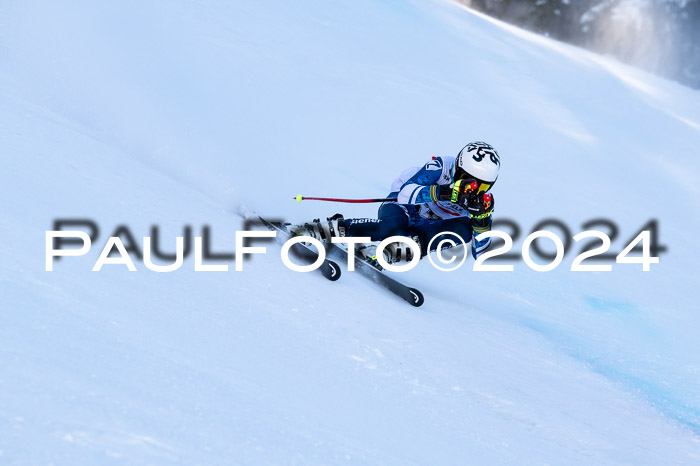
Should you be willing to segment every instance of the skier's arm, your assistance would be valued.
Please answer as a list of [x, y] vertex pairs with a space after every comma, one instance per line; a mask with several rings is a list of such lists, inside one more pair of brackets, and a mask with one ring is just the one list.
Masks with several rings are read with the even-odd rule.
[[444, 167], [442, 158], [438, 157], [427, 164], [423, 167], [404, 183], [397, 195], [397, 202], [401, 204], [420, 204], [429, 202], [444, 201], [450, 201], [465, 205], [468, 196], [477, 189], [476, 185], [471, 183], [466, 180], [460, 180], [453, 185], [450, 184], [451, 178], [447, 172], [448, 168]]
[[435, 184], [428, 186], [424, 186], [413, 183], [404, 185], [398, 195], [398, 203], [403, 204], [417, 204], [429, 202], [446, 201], [454, 202], [464, 206], [467, 202], [467, 197], [479, 188], [476, 182], [470, 182], [467, 180], [459, 180], [452, 185], [445, 184], [443, 185]]
[[432, 201], [431, 196], [431, 187], [437, 184], [443, 174], [444, 168], [444, 164], [442, 158], [437, 157], [426, 164], [402, 184], [397, 196], [397, 202], [400, 204], [420, 204]]
[[[439, 188], [436, 184], [427, 186], [416, 183], [406, 183], [399, 192], [397, 198], [397, 202], [400, 204], [420, 204], [430, 202], [434, 202], [436, 199], [436, 193]], [[448, 185], [444, 186], [449, 189]]]
[[472, 244], [472, 254], [475, 259], [489, 248], [491, 244], [491, 237], [479, 241], [476, 240], [476, 236], [491, 230], [492, 220], [491, 215], [493, 211], [494, 203], [494, 199], [492, 194], [483, 193], [471, 198], [468, 203], [467, 208], [471, 215], [470, 223], [473, 231]]

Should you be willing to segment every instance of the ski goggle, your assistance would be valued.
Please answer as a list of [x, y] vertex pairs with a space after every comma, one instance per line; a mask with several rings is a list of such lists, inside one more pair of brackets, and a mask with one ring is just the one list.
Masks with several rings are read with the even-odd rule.
[[479, 179], [471, 175], [465, 171], [461, 168], [455, 168], [454, 181], [462, 179], [473, 179], [478, 183], [478, 187], [477, 194], [488, 191], [495, 183], [495, 181], [491, 182], [487, 182]]

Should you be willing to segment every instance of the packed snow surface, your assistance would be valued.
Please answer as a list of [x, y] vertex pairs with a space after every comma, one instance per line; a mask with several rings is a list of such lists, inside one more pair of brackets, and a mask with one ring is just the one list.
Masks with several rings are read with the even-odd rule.
[[[696, 464], [700, 462], [700, 280], [697, 273], [700, 194], [700, 93], [596, 55], [507, 26], [445, 1], [297, 0], [62, 2], [12, 0], [0, 3], [0, 125], [2, 214], [0, 220], [0, 464], [252, 464], [256, 463], [459, 464]], [[196, 237], [209, 225], [213, 252], [233, 252], [240, 206], [295, 223], [341, 211], [347, 216], [374, 217], [377, 205], [336, 205], [293, 201], [292, 196], [381, 197], [399, 172], [438, 155], [454, 155], [469, 140], [487, 140], [499, 150], [503, 166], [494, 192], [497, 218], [512, 219], [522, 228], [513, 251], [541, 219], [558, 218], [576, 235], [590, 219], [609, 218], [620, 228], [610, 251], [618, 254], [649, 219], [658, 219], [658, 242], [668, 248], [648, 273], [638, 264], [613, 264], [612, 272], [573, 272], [568, 269], [582, 245], [575, 244], [554, 272], [536, 272], [517, 259], [514, 272], [473, 272], [471, 258], [459, 272], [438, 272], [426, 261], [398, 278], [424, 291], [426, 305], [416, 309], [350, 271], [334, 284], [315, 274], [294, 273], [283, 266], [275, 242], [236, 272], [196, 272], [191, 254], [178, 272], [156, 273], [135, 259], [136, 273], [119, 264], [91, 271], [109, 235], [124, 224], [139, 242], [158, 224], [161, 249], [171, 252], [188, 224]], [[65, 218], [92, 219], [101, 229], [89, 255], [56, 260], [53, 273], [45, 271], [45, 232]]]

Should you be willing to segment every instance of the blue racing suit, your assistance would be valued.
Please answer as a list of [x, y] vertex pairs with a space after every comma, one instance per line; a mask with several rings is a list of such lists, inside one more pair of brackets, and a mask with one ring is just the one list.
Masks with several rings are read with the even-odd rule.
[[[433, 201], [436, 186], [453, 183], [452, 175], [455, 157], [435, 157], [422, 167], [414, 167], [404, 170], [392, 184], [390, 198], [397, 198], [397, 201], [385, 202], [379, 208], [377, 219], [368, 219], [362, 218], [346, 219], [346, 235], [351, 236], [368, 236], [375, 242], [394, 235], [412, 237], [417, 236], [424, 256], [435, 250], [443, 237], [458, 241], [452, 235], [442, 235], [446, 232], [454, 232], [461, 236], [467, 244], [471, 241], [472, 254], [475, 259], [491, 245], [490, 237], [479, 242], [475, 240], [469, 214], [465, 208], [450, 201]], [[486, 229], [482, 228], [480, 232], [490, 229], [491, 221], [489, 217]], [[427, 251], [428, 243], [437, 236], [431, 246], [431, 251]]]

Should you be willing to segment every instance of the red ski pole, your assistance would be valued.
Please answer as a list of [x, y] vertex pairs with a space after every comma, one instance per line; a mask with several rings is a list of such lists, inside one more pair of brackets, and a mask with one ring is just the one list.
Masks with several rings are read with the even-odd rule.
[[331, 202], [352, 203], [370, 203], [383, 202], [396, 201], [398, 198], [390, 198], [368, 199], [345, 199], [335, 198], [313, 197], [305, 197], [300, 194], [294, 198], [299, 202], [303, 200], [314, 200]]

